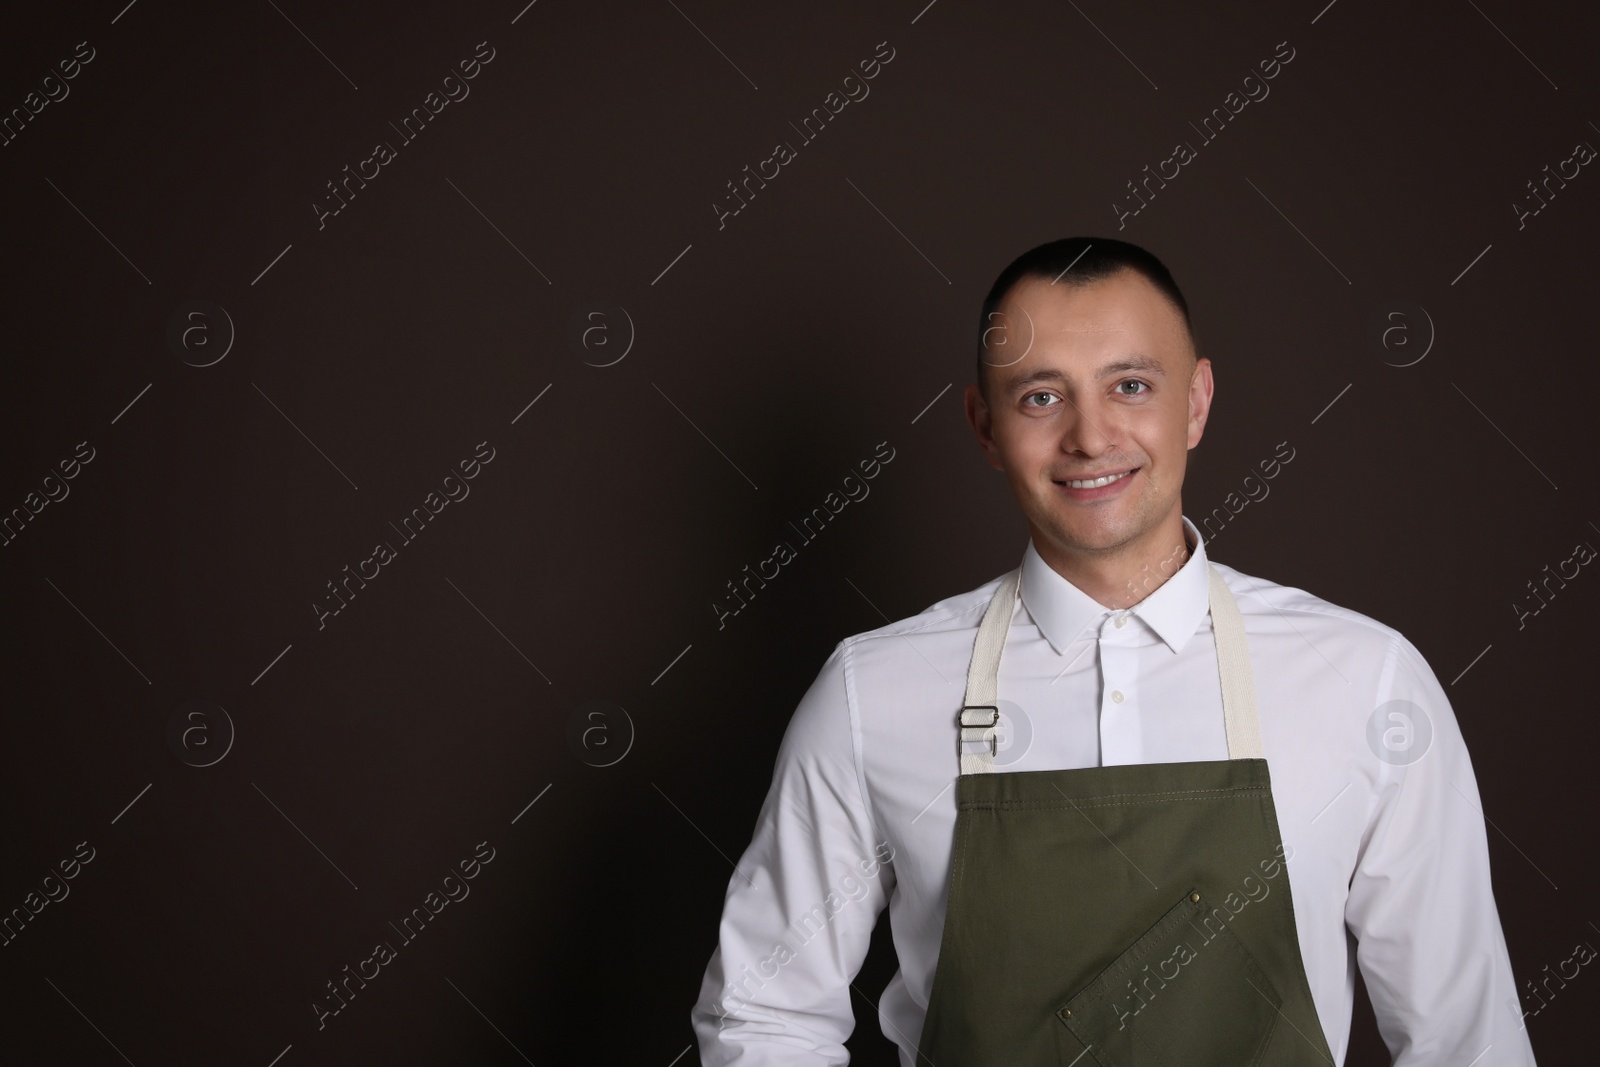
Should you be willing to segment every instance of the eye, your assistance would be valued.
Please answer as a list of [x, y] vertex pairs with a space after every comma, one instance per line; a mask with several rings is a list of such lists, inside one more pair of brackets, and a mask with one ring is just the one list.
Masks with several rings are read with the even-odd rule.
[[[1132, 385], [1142, 386], [1146, 392], [1150, 389], [1149, 385], [1141, 380], [1135, 379], [1126, 379], [1119, 383], [1117, 388], [1120, 390], [1125, 386]], [[1122, 392], [1122, 395], [1132, 396], [1137, 395], [1143, 395], [1139, 392]]]
[[1038, 392], [1025, 397], [1023, 401], [1024, 406], [1034, 407], [1036, 409], [1048, 406], [1054, 406], [1049, 404], [1035, 404], [1030, 402], [1042, 397], [1050, 399], [1055, 399], [1053, 394], [1048, 392]]

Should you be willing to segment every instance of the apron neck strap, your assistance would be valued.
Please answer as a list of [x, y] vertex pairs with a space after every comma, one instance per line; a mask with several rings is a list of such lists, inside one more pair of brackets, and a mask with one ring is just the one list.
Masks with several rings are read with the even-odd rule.
[[1229, 759], [1263, 759], [1255, 691], [1247, 641], [1241, 614], [1234, 596], [1219, 572], [1208, 563], [1209, 601], [1218, 659]]
[[[1020, 589], [1021, 567], [1003, 577], [981, 620], [969, 666], [966, 693], [960, 719], [960, 765], [962, 774], [993, 772], [999, 712], [997, 701], [998, 669]], [[1207, 563], [1209, 605], [1216, 647], [1229, 759], [1258, 759], [1263, 758], [1251, 665], [1243, 623], [1235, 598], [1216, 568]], [[969, 742], [981, 746], [976, 752], [967, 751]]]

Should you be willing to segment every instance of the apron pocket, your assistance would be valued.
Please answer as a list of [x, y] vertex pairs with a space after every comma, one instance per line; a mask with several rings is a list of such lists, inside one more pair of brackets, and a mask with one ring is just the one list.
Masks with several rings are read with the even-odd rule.
[[1282, 995], [1224, 921], [1229, 911], [1191, 891], [1109, 965], [1097, 978], [1054, 1013], [1101, 1067], [1251, 1067], [1257, 1063], [1279, 1018]]

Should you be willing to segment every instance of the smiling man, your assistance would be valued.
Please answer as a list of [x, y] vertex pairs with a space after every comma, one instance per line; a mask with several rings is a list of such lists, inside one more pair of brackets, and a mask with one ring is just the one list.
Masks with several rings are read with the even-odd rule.
[[1184, 311], [1161, 287], [1165, 270], [1153, 282], [1137, 270], [1122, 268], [1092, 284], [1064, 284], [1053, 277], [1024, 274], [984, 305], [984, 351], [980, 353], [977, 384], [965, 392], [966, 413], [992, 466], [1005, 472], [1029, 522], [1034, 547], [1052, 569], [1094, 599], [1109, 606], [1126, 607], [1136, 578], [1160, 567], [1171, 573], [1173, 553], [1186, 554], [1179, 496], [1189, 451], [1200, 442], [1213, 392], [1210, 361], [1197, 358]]
[[1312, 595], [1209, 560], [1198, 528], [1183, 515], [1181, 492], [1189, 452], [1201, 442], [1214, 392], [1211, 362], [1197, 353], [1185, 301], [1166, 268], [1143, 248], [1104, 238], [1070, 238], [1032, 249], [1001, 272], [981, 310], [977, 384], [966, 389], [965, 413], [990, 464], [1005, 474], [1031, 532], [1019, 566], [975, 589], [838, 644], [790, 719], [752, 839], [728, 885], [718, 937], [692, 1016], [703, 1064], [845, 1064], [854, 1021], [850, 993], [880, 911], [887, 905], [900, 967], [877, 1001], [878, 1022], [905, 1067], [1061, 1064], [1309, 1067], [1344, 1062], [1358, 965], [1396, 1067], [1533, 1064], [1492, 890], [1483, 817], [1469, 756], [1447, 697], [1419, 651], [1396, 629]]

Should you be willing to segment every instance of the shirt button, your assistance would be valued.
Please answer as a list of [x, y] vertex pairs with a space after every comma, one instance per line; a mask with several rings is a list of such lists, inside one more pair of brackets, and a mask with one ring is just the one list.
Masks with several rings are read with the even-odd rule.
[[1119, 615], [1115, 617], [1114, 624], [1116, 628], [1121, 629], [1126, 625], [1127, 619], [1127, 615]]
[[1111, 694], [1111, 698], [1114, 703], [1121, 704], [1124, 700], [1124, 695], [1121, 690], [1113, 690]]

